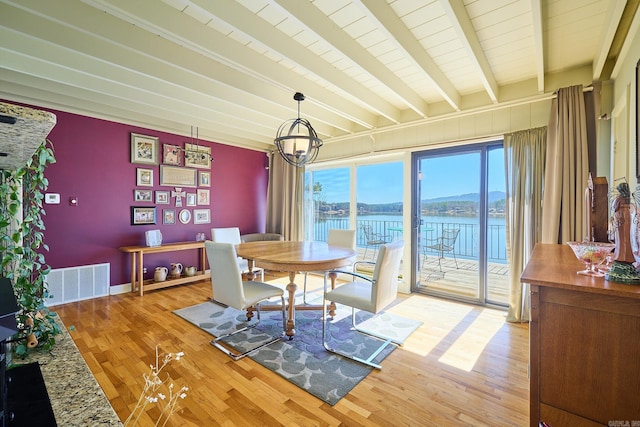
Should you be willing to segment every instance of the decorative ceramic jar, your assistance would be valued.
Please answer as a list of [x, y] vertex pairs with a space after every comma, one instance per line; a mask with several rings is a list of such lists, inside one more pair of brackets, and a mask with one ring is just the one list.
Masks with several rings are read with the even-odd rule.
[[154, 274], [154, 281], [157, 282], [161, 282], [166, 280], [168, 272], [168, 268], [161, 266], [155, 269]]
[[196, 273], [196, 267], [194, 266], [189, 266], [185, 268], [185, 275], [188, 276], [194, 276]]
[[171, 279], [172, 278], [179, 278], [181, 275], [183, 271], [183, 265], [180, 263], [171, 263], [170, 268]]

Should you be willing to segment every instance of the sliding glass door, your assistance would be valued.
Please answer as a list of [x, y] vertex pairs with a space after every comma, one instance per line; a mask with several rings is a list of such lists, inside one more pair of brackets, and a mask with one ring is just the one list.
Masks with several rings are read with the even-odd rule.
[[478, 303], [507, 304], [507, 278], [505, 222], [504, 212], [505, 198], [503, 155], [502, 142], [492, 143], [414, 153], [412, 161], [413, 186], [412, 190], [413, 244], [412, 252], [414, 264], [412, 286], [414, 291]]

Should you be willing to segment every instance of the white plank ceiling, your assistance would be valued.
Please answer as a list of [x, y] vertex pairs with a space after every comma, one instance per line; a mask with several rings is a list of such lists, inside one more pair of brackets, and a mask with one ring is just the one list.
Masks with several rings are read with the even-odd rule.
[[270, 149], [279, 124], [298, 115], [293, 93], [302, 91], [307, 98], [301, 105], [301, 116], [309, 119], [325, 143], [349, 135], [488, 106], [555, 91], [552, 77], [590, 66], [594, 80], [609, 80], [627, 30], [636, 13], [638, 0], [183, 0], [0, 0], [0, 98], [48, 107], [185, 135], [197, 127], [200, 138], [260, 150]]

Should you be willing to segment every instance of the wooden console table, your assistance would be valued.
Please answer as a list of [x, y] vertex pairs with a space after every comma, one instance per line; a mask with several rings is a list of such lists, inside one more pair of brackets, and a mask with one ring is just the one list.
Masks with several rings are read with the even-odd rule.
[[592, 277], [575, 274], [584, 268], [567, 245], [537, 244], [521, 277], [521, 282], [531, 284], [530, 361], [530, 427], [538, 427], [541, 420], [552, 426], [573, 427], [591, 427], [612, 425], [632, 425], [640, 421], [640, 334], [640, 286], [610, 282], [601, 277]]
[[[145, 290], [151, 290], [169, 287], [201, 280], [210, 279], [210, 273], [206, 272], [206, 255], [204, 245], [204, 241], [193, 241], [189, 242], [168, 243], [158, 246], [127, 246], [118, 248], [121, 252], [131, 253], [131, 280], [132, 292], [140, 291], [138, 293], [142, 296]], [[180, 251], [198, 249], [200, 252], [200, 267], [194, 276], [184, 276], [175, 279], [167, 278], [167, 280], [160, 282], [156, 282], [152, 280], [144, 280], [143, 269], [143, 259], [145, 254]]]

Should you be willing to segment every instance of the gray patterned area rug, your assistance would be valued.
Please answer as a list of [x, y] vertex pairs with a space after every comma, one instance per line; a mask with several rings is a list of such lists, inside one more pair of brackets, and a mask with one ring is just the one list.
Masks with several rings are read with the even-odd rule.
[[[284, 339], [250, 354], [249, 357], [301, 388], [331, 405], [335, 404], [372, 371], [370, 367], [326, 351], [322, 344], [322, 325], [321, 312], [317, 310], [298, 310], [296, 314], [295, 336], [293, 340]], [[174, 313], [214, 336], [219, 336], [245, 326], [247, 321], [244, 312], [222, 306], [212, 302], [207, 302], [177, 310]], [[351, 309], [347, 307], [339, 307], [334, 320], [328, 323], [329, 343], [350, 354], [366, 359], [380, 346], [380, 341], [351, 329]], [[416, 329], [420, 326], [421, 322], [388, 313], [381, 313], [375, 316], [365, 312], [357, 312], [356, 316], [359, 326], [371, 333], [391, 338], [395, 341], [402, 342]], [[262, 319], [257, 327], [236, 335], [224, 342], [239, 351], [243, 351], [282, 333], [282, 319], [280, 311], [261, 311]], [[373, 361], [379, 363], [395, 349], [396, 345], [388, 345]]]

